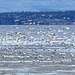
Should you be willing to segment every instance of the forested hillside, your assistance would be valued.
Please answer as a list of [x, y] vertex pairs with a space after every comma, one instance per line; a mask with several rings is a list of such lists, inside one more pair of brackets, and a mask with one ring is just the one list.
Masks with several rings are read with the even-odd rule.
[[58, 12], [14, 12], [0, 13], [0, 25], [60, 25], [58, 24], [63, 25], [68, 25], [75, 24], [75, 11], [63, 11], [65, 12], [60, 11]]

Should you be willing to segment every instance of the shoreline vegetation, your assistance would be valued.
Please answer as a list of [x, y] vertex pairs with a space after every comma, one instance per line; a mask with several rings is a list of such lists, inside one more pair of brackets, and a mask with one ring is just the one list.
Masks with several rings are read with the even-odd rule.
[[0, 25], [75, 25], [75, 11], [61, 11], [47, 12], [27, 12], [21, 11], [23, 12], [10, 12], [0, 13]]

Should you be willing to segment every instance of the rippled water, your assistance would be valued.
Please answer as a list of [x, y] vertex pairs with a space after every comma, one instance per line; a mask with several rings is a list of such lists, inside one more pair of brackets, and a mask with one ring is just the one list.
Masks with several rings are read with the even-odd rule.
[[59, 25], [45, 25], [37, 26], [33, 25], [29, 26], [24, 25], [14, 26], [6, 25], [8, 26], [3, 25], [3, 27], [1, 24], [0, 29], [0, 74], [2, 75], [6, 74], [7, 75], [39, 75], [74, 75], [75, 73], [75, 26], [73, 25], [65, 25], [67, 26]]

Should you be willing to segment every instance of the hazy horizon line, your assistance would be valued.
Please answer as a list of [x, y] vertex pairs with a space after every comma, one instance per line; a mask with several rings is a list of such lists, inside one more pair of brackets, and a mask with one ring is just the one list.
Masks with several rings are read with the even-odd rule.
[[54, 10], [52, 11], [10, 11], [6, 12], [8, 11], [4, 12], [0, 12], [1, 13], [11, 13], [20, 12], [18, 13], [23, 12], [64, 12], [71, 11], [75, 11], [75, 10]]

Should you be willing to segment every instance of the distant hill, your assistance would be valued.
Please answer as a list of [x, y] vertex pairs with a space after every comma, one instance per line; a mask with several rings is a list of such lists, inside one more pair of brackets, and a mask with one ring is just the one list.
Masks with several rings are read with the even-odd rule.
[[0, 25], [68, 25], [75, 24], [75, 11], [67, 11], [61, 12], [63, 11], [59, 11], [57, 12], [12, 12], [4, 13], [0, 13]]

